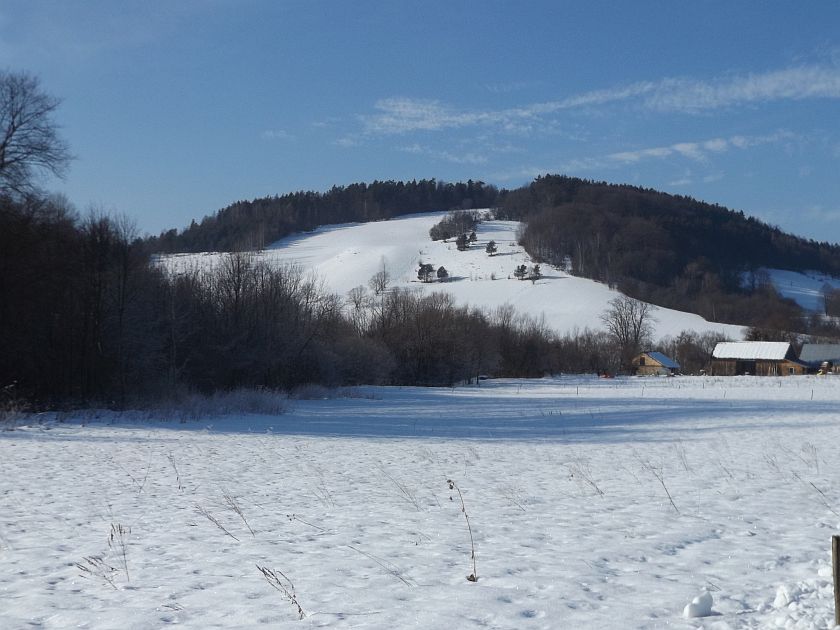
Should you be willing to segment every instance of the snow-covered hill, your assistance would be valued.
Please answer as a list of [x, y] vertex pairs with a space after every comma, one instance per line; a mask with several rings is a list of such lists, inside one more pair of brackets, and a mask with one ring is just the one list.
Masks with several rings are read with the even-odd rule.
[[[519, 311], [537, 317], [543, 316], [550, 327], [561, 333], [601, 326], [600, 316], [619, 293], [600, 283], [570, 275], [542, 265], [543, 277], [535, 282], [516, 280], [512, 274], [517, 265], [532, 263], [527, 254], [516, 242], [517, 221], [485, 221], [476, 230], [478, 240], [465, 252], [458, 251], [454, 242], [430, 241], [429, 231], [446, 213], [435, 212], [379, 222], [331, 226], [280, 240], [258, 256], [279, 264], [294, 263], [317, 274], [330, 291], [343, 295], [357, 285], [367, 286], [369, 279], [384, 267], [393, 279], [392, 286], [412, 287], [425, 292], [444, 291], [451, 293], [459, 303], [491, 309], [509, 302]], [[655, 311], [655, 336], [659, 338], [686, 330], [722, 332], [734, 339], [741, 339], [743, 327], [710, 322], [695, 314], [660, 308]], [[194, 265], [211, 265], [218, 261], [220, 254], [186, 254], [162, 258], [162, 262], [171, 270], [188, 268]], [[450, 281], [424, 284], [416, 278], [419, 261], [445, 267], [449, 273]], [[485, 245], [493, 239], [498, 247], [497, 254], [491, 257], [485, 251]]]
[[776, 289], [782, 296], [792, 299], [803, 308], [811, 311], [822, 312], [824, 307], [823, 296], [823, 285], [830, 285], [836, 289], [840, 288], [840, 279], [815, 271], [810, 271], [803, 273], [787, 270], [771, 269], [764, 270], [769, 275], [770, 281]]

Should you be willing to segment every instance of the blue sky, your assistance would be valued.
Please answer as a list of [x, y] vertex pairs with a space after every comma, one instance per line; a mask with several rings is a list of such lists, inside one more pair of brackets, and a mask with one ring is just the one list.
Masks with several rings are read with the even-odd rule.
[[65, 193], [82, 213], [92, 207], [134, 216], [142, 233], [183, 226], [234, 201], [376, 179], [478, 179], [504, 187], [516, 187], [543, 173], [558, 173], [660, 189], [735, 208], [805, 237], [840, 242], [840, 1], [563, 2], [447, 1], [319, 2], [315, 0], [146, 0], [142, 2], [51, 0], [0, 0], [0, 67], [37, 74], [45, 90], [64, 99], [56, 117], [76, 157], [65, 180], [45, 181], [47, 188]]

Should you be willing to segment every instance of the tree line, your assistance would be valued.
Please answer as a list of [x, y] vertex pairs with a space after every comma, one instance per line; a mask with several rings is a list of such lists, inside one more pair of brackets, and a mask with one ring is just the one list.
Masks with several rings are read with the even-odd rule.
[[782, 298], [767, 280], [756, 282], [761, 267], [819, 271], [840, 276], [840, 246], [789, 235], [773, 226], [718, 205], [643, 188], [548, 174], [516, 190], [501, 190], [473, 180], [453, 184], [434, 180], [374, 182], [333, 188], [325, 193], [301, 192], [233, 204], [179, 232], [174, 229], [147, 240], [150, 250], [159, 252], [257, 249], [290, 233], [330, 223], [377, 220], [417, 212], [446, 209], [454, 210], [430, 230], [432, 240], [457, 238], [459, 249], [470, 245], [463, 237], [471, 232], [479, 218], [472, 208], [492, 207], [496, 218], [523, 221], [519, 241], [534, 260], [560, 267], [576, 275], [606, 283], [641, 300], [697, 314], [714, 321], [752, 326], [756, 328], [832, 334], [830, 322], [806, 317], [796, 303]]
[[292, 233], [313, 230], [321, 225], [382, 220], [408, 214], [438, 210], [484, 208], [495, 204], [500, 192], [495, 187], [480, 181], [449, 183], [431, 179], [405, 181], [378, 181], [334, 187], [325, 192], [303, 191], [245, 201], [239, 201], [208, 216], [181, 231], [172, 229], [148, 240], [150, 250], [164, 253], [183, 252], [220, 251], [224, 252], [259, 249]]
[[130, 221], [98, 214], [79, 217], [62, 198], [15, 200], [0, 196], [0, 336], [7, 344], [0, 356], [0, 388], [41, 408], [98, 404], [123, 407], [194, 392], [251, 388], [290, 389], [313, 382], [330, 386], [359, 384], [450, 385], [490, 376], [530, 377], [563, 372], [614, 372], [622, 368], [625, 349], [617, 336], [589, 330], [566, 336], [557, 335], [545, 321], [520, 314], [509, 304], [489, 311], [457, 304], [451, 295], [389, 287], [387, 273], [343, 297], [325, 292], [317, 278], [292, 266], [274, 267], [247, 253], [230, 253], [213, 267], [167, 272], [149, 255]]
[[588, 181], [564, 176], [544, 176], [522, 188], [505, 193], [495, 216], [525, 222], [519, 241], [534, 258], [557, 266], [571, 265], [571, 273], [605, 282], [636, 298], [663, 306], [697, 313], [710, 320], [784, 330], [810, 331], [801, 309], [792, 301], [783, 299], [758, 271], [761, 267], [819, 271], [840, 276], [840, 246], [793, 236], [745, 214], [689, 198], [637, 187]]

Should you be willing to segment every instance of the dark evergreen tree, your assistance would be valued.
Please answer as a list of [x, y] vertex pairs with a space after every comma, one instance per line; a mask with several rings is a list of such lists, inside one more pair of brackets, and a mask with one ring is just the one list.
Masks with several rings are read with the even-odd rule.
[[420, 262], [418, 271], [417, 275], [418, 279], [425, 283], [431, 282], [435, 272], [433, 265], [429, 263], [424, 263]]

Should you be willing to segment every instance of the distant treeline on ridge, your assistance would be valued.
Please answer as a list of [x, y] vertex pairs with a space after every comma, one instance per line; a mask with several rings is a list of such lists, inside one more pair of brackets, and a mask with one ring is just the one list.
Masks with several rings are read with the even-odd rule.
[[761, 267], [819, 271], [840, 277], [840, 246], [790, 235], [757, 219], [718, 205], [638, 187], [548, 174], [519, 189], [505, 190], [477, 181], [450, 183], [429, 179], [406, 182], [378, 181], [335, 187], [326, 192], [301, 192], [234, 203], [179, 232], [173, 229], [147, 241], [152, 252], [236, 251], [258, 249], [292, 233], [311, 230], [321, 225], [379, 220], [413, 213], [457, 209], [494, 208], [495, 218], [517, 220], [525, 224], [519, 241], [536, 261], [564, 267], [576, 275], [604, 282], [632, 296], [659, 305], [695, 312], [711, 320], [785, 330], [803, 330], [801, 309], [772, 290]]

